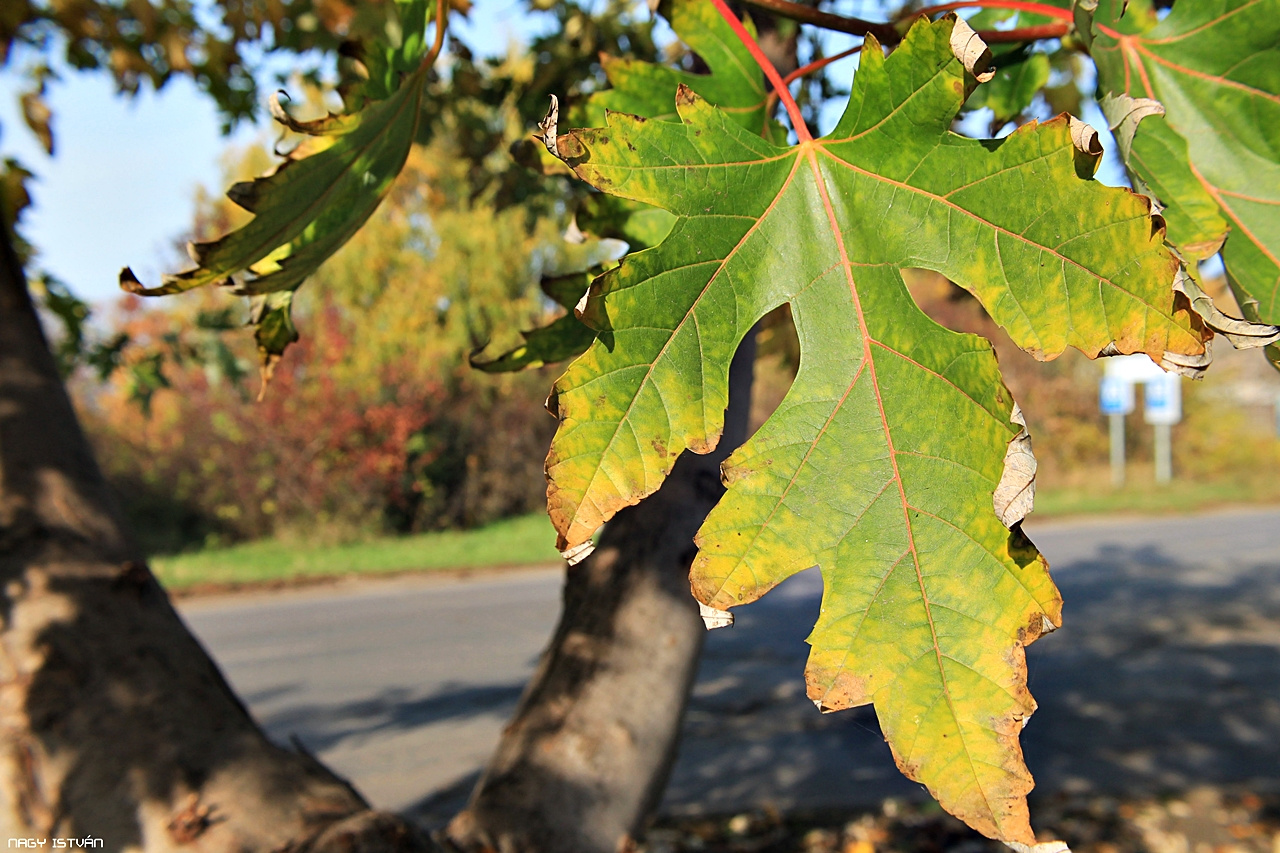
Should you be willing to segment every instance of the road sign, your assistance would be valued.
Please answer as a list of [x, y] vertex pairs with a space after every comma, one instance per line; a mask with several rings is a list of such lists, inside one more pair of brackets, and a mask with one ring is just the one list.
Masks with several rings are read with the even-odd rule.
[[1100, 386], [1100, 408], [1102, 413], [1108, 415], [1127, 415], [1133, 411], [1135, 406], [1134, 386], [1131, 382], [1121, 378], [1110, 376], [1104, 376]]
[[1180, 422], [1182, 414], [1181, 407], [1180, 378], [1174, 374], [1163, 374], [1157, 379], [1147, 380], [1144, 384], [1144, 419], [1149, 425], [1172, 425]]
[[1119, 487], [1124, 483], [1125, 452], [1124, 443], [1124, 417], [1134, 410], [1134, 384], [1144, 384], [1144, 420], [1154, 427], [1155, 474], [1157, 482], [1163, 483], [1172, 480], [1171, 426], [1181, 421], [1181, 403], [1180, 380], [1177, 375], [1168, 374], [1145, 354], [1105, 358], [1104, 377], [1100, 387], [1099, 402], [1102, 413], [1109, 416], [1110, 450], [1113, 485]]

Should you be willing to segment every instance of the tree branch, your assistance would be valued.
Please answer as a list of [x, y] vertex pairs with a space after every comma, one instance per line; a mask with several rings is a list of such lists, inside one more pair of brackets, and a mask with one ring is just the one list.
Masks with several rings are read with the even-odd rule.
[[992, 8], [1022, 11], [1058, 19], [1068, 23], [1074, 21], [1070, 10], [1028, 0], [966, 0], [962, 2], [950, 2], [917, 10], [908, 17], [912, 19], [921, 15], [928, 15], [968, 8]]
[[[1060, 19], [1063, 23], [1032, 26], [1010, 30], [982, 30], [977, 33], [986, 43], [1008, 43], [1062, 37], [1069, 31], [1072, 19], [1070, 11], [1027, 0], [967, 0], [967, 2], [952, 2], [918, 10], [902, 20], [907, 23], [917, 17], [964, 8], [1002, 8], [1013, 9]], [[904, 35], [895, 24], [872, 22], [825, 12], [787, 0], [743, 0], [743, 2], [788, 18], [829, 30], [862, 36], [872, 35], [883, 45], [897, 45]]]
[[901, 39], [901, 35], [892, 24], [872, 22], [828, 13], [788, 0], [743, 0], [748, 4], [803, 23], [807, 23], [826, 29], [860, 36], [873, 35], [883, 44], [897, 44]]

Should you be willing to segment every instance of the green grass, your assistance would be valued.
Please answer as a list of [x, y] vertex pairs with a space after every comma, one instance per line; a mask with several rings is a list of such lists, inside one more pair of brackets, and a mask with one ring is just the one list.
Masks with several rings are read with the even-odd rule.
[[370, 575], [414, 571], [479, 568], [553, 563], [559, 560], [554, 533], [545, 514], [537, 513], [466, 531], [444, 531], [404, 537], [387, 537], [343, 545], [323, 545], [292, 541], [266, 540], [184, 554], [152, 558], [152, 570], [168, 589], [179, 590], [199, 586], [231, 587], [355, 575]]
[[1114, 489], [1108, 484], [1071, 488], [1038, 488], [1033, 519], [1105, 514], [1166, 514], [1189, 513], [1222, 507], [1273, 504], [1280, 503], [1280, 489], [1273, 483], [1244, 483], [1228, 481], [1194, 482], [1176, 479], [1167, 486], [1156, 486], [1148, 471], [1135, 477], [1132, 473], [1124, 488]]
[[[438, 532], [405, 537], [387, 537], [341, 545], [269, 540], [152, 559], [152, 568], [168, 589], [215, 588], [301, 582], [323, 578], [453, 569], [465, 569], [558, 563], [560, 557], [554, 547], [554, 533], [544, 513], [534, 513], [473, 530]], [[1130, 483], [1120, 490], [1097, 484], [1072, 488], [1039, 488], [1034, 519], [1122, 513], [1147, 514], [1190, 512], [1222, 506], [1280, 503], [1280, 484], [1252, 485], [1224, 481], [1199, 483], [1177, 480], [1167, 488], [1155, 486], [1148, 472], [1131, 471]]]

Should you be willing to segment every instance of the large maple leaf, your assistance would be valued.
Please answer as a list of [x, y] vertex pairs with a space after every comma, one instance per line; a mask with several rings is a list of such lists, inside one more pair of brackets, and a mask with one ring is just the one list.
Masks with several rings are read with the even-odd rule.
[[[1280, 0], [1201, 0], [1179, 3], [1160, 21], [1147, 2], [1135, 2], [1127, 8], [1118, 0], [1103, 0], [1092, 17], [1092, 52], [1110, 123], [1117, 129], [1126, 163], [1136, 182], [1164, 204], [1170, 239], [1190, 261], [1203, 259], [1222, 247], [1228, 279], [1248, 319], [1280, 322]], [[1271, 360], [1280, 362], [1280, 349], [1271, 348]]]
[[665, 208], [678, 217], [667, 239], [596, 280], [580, 313], [598, 339], [559, 379], [549, 404], [561, 420], [547, 463], [549, 510], [564, 549], [580, 548], [610, 515], [656, 490], [684, 448], [706, 453], [719, 439], [726, 404], [728, 365], [741, 338], [762, 315], [786, 301], [792, 306], [802, 351], [799, 375], [784, 402], [759, 432], [724, 464], [728, 493], [704, 524], [692, 577], [696, 597], [717, 610], [748, 603], [797, 570], [820, 565], [826, 588], [808, 669], [809, 695], [827, 711], [873, 702], [899, 767], [928, 786], [944, 807], [991, 837], [1033, 845], [1024, 796], [1033, 784], [1022, 760], [1017, 733], [1036, 706], [1027, 690], [1023, 647], [1060, 621], [1060, 600], [1043, 560], [1017, 529], [1027, 477], [1028, 442], [988, 341], [938, 326], [915, 306], [898, 271], [905, 266], [937, 270], [971, 291], [1022, 348], [1047, 360], [1073, 345], [1087, 354], [1145, 352], [1158, 361], [1203, 353], [1207, 333], [1170, 288], [1178, 268], [1144, 197], [1091, 180], [1098, 152], [1085, 127], [1061, 117], [992, 142], [965, 139], [948, 131], [985, 61], [971, 30], [950, 18], [917, 24], [889, 58], [868, 38], [846, 113], [829, 137], [787, 148], [765, 141], [682, 87], [676, 98], [680, 124], [612, 114], [607, 127], [561, 135], [559, 152], [578, 175], [608, 193]]

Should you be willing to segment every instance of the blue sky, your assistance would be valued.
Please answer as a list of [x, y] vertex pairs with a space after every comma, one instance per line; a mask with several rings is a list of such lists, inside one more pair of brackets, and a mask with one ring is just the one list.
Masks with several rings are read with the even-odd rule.
[[[187, 261], [176, 243], [192, 218], [197, 185], [221, 192], [220, 157], [230, 144], [246, 144], [264, 132], [263, 127], [243, 126], [230, 137], [223, 137], [213, 103], [185, 79], [174, 80], [159, 93], [145, 91], [135, 98], [117, 96], [107, 75], [67, 71], [51, 86], [47, 97], [54, 111], [55, 157], [46, 156], [22, 120], [17, 99], [25, 84], [19, 72], [23, 57], [18, 54], [0, 74], [0, 157], [14, 157], [39, 177], [31, 187], [35, 205], [24, 216], [23, 233], [40, 251], [39, 266], [65, 281], [81, 297], [97, 303], [118, 295], [117, 274], [127, 264], [147, 283]], [[458, 22], [459, 35], [480, 54], [497, 55], [514, 42], [523, 42], [538, 24], [521, 15], [520, 0], [486, 0], [476, 4], [470, 22]]]

